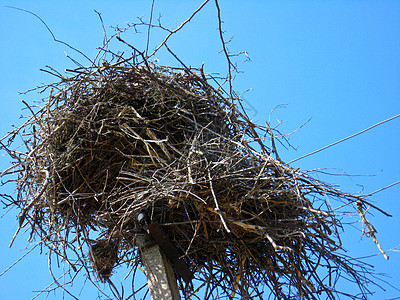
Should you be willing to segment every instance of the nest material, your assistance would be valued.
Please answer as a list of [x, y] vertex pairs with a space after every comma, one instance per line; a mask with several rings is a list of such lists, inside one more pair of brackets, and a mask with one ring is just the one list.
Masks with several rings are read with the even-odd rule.
[[[28, 151], [21, 154], [10, 152], [14, 160], [14, 170], [19, 176], [17, 180], [19, 194], [14, 203], [21, 208], [20, 223], [29, 222], [33, 235], [43, 240], [76, 269], [83, 265], [94, 270], [103, 281], [107, 281], [115, 266], [140, 258], [134, 241], [142, 228], [135, 217], [145, 211], [151, 221], [160, 223], [205, 290], [206, 295], [216, 295], [215, 289], [219, 288], [222, 295], [247, 299], [268, 297], [261, 292], [266, 284], [278, 299], [314, 299], [322, 296], [333, 300], [336, 294], [334, 277], [345, 273], [360, 286], [360, 296], [368, 292], [363, 284], [368, 281], [361, 264], [341, 255], [338, 227], [342, 226], [326, 200], [335, 198], [346, 203], [363, 199], [339, 191], [294, 169], [275, 158], [258, 134], [262, 130], [268, 144], [273, 138], [272, 131], [254, 126], [230, 99], [225, 98], [221, 87], [213, 88], [202, 72], [147, 64], [130, 64], [126, 62], [76, 70], [77, 75], [50, 86], [52, 91], [41, 107], [36, 110], [26, 124], [12, 133], [10, 140], [24, 130]], [[189, 291], [182, 285], [182, 293], [188, 297]], [[90, 254], [82, 251], [86, 243]]]
[[114, 240], [102, 239], [94, 241], [91, 247], [91, 259], [95, 268], [96, 273], [98, 274], [100, 279], [105, 282], [108, 280], [112, 273], [114, 266], [118, 259], [118, 242]]

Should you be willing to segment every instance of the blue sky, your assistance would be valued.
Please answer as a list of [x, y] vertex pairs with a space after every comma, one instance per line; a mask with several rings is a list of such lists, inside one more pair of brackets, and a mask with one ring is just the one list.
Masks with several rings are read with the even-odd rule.
[[[284, 133], [290, 133], [312, 118], [306, 125], [288, 137], [294, 149], [286, 150], [282, 146], [280, 156], [285, 161], [292, 160], [400, 113], [400, 1], [224, 1], [220, 2], [227, 38], [234, 37], [228, 46], [232, 52], [247, 51], [252, 62], [244, 62], [244, 57], [238, 58], [240, 72], [235, 79], [234, 88], [240, 94], [251, 88], [244, 96], [249, 115], [259, 124], [269, 120]], [[69, 48], [53, 41], [49, 33], [40, 21], [29, 14], [7, 8], [4, 5], [16, 6], [34, 12], [44, 19], [57, 38], [74, 46], [90, 57], [94, 56], [102, 42], [103, 31], [95, 10], [100, 11], [109, 34], [114, 32], [108, 27], [137, 21], [137, 17], [149, 18], [151, 1], [53, 1], [0, 1], [0, 68], [1, 109], [0, 114], [0, 135], [4, 136], [12, 124], [21, 124], [22, 99], [29, 102], [42, 98], [37, 94], [19, 95], [18, 93], [57, 79], [38, 70], [48, 64], [59, 71], [76, 66], [65, 55], [70, 55], [85, 65], [87, 61]], [[318, 176], [327, 182], [338, 184], [346, 191], [369, 193], [400, 180], [400, 118], [319, 153], [295, 162], [293, 166], [306, 170], [327, 167], [327, 172], [367, 176]], [[374, 255], [379, 252], [371, 240], [361, 236], [361, 223], [346, 229], [343, 236], [344, 246], [352, 257], [374, 256], [366, 260], [375, 266], [377, 273], [387, 273], [386, 281], [400, 289], [400, 256], [398, 247], [400, 243], [400, 184], [375, 195], [370, 200], [394, 216], [390, 219], [375, 211], [371, 220], [378, 232], [377, 236], [385, 250], [397, 248], [388, 252], [390, 260]], [[169, 42], [169, 46], [188, 65], [199, 68], [204, 61], [206, 72], [226, 73], [226, 65], [218, 38], [215, 6], [212, 0], [197, 17]], [[47, 256], [36, 249], [0, 279], [0, 299], [30, 299], [39, 290], [52, 281], [47, 270]], [[0, 273], [23, 254], [27, 236], [22, 236], [10, 250], [8, 245], [18, 225], [13, 211], [0, 219]], [[166, 27], [175, 28], [199, 6], [202, 1], [177, 1], [155, 0], [155, 16], [162, 14], [161, 20]], [[378, 289], [372, 299], [394, 299], [400, 297], [400, 291], [382, 283], [386, 291]], [[146, 28], [142, 27], [142, 33], [125, 35], [127, 39], [141, 49], [145, 48]], [[162, 39], [164, 33], [152, 31], [150, 49], [154, 49]], [[160, 52], [157, 58], [160, 64], [177, 64], [167, 53]], [[0, 166], [3, 170], [8, 164], [7, 157], [0, 156]], [[48, 299], [62, 299], [62, 293], [50, 294]], [[89, 291], [85, 299], [95, 299]]]

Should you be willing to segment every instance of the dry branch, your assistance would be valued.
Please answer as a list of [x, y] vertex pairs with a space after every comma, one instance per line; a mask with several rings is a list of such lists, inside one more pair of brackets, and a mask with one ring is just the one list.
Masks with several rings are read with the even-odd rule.
[[[125, 63], [78, 70], [75, 76], [48, 86], [60, 92], [50, 94], [43, 104], [24, 125], [12, 132], [3, 144], [11, 144], [13, 138], [23, 131], [27, 151], [13, 156], [13, 168], [3, 174], [17, 172], [18, 199], [12, 204], [20, 207], [20, 226], [31, 226], [33, 237], [42, 239], [72, 267], [71, 272], [83, 267], [96, 273], [99, 279], [108, 282], [115, 266], [134, 260], [140, 260], [135, 240], [145, 230], [135, 217], [144, 211], [149, 217], [149, 223], [160, 223], [198, 280], [221, 288], [226, 294], [248, 299], [262, 297], [260, 287], [269, 285], [277, 298], [287, 299], [294, 297], [313, 300], [320, 292], [332, 300], [335, 296], [335, 285], [321, 277], [316, 270], [326, 267], [331, 277], [345, 273], [358, 283], [363, 294], [368, 292], [363, 285], [370, 280], [361, 271], [365, 265], [345, 258], [341, 253], [338, 212], [332, 210], [325, 196], [347, 203], [364, 202], [363, 197], [345, 194], [300, 172], [273, 158], [257, 134], [258, 126], [251, 123], [230, 99], [221, 96], [199, 71], [166, 67], [149, 63], [131, 64]], [[181, 284], [182, 292], [187, 295], [191, 292]], [[271, 129], [261, 128], [273, 138]], [[255, 147], [263, 147], [264, 153], [257, 152]]]

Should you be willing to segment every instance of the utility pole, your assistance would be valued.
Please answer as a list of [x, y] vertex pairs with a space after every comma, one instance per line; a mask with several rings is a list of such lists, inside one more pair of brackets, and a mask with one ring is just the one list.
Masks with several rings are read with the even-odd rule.
[[140, 237], [138, 240], [139, 246], [141, 249], [141, 257], [145, 268], [145, 272], [151, 297], [152, 300], [163, 300], [167, 299], [176, 300], [180, 300], [180, 297], [176, 279], [172, 265], [168, 260], [165, 255], [157, 244], [154, 244], [145, 248], [144, 237]]
[[137, 235], [136, 239], [139, 247], [141, 258], [145, 268], [145, 271], [152, 300], [162, 300], [167, 299], [176, 300], [180, 300], [180, 296], [175, 275], [175, 271], [186, 283], [190, 283], [193, 277], [193, 274], [184, 260], [180, 258], [179, 252], [162, 227], [157, 221], [147, 226], [146, 215], [142, 213], [138, 215], [138, 221], [146, 224], [146, 228], [147, 234], [141, 235]]

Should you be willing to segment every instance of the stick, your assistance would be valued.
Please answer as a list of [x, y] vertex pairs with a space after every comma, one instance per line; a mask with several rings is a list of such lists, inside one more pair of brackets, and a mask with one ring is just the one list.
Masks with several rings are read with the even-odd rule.
[[365, 212], [363, 210], [362, 203], [361, 201], [357, 201], [356, 204], [357, 204], [358, 212], [363, 222], [367, 228], [368, 231], [366, 232], [367, 236], [369, 235], [373, 240], [382, 254], [387, 261], [389, 258], [381, 247], [381, 246], [377, 239], [375, 235], [376, 231], [374, 227], [369, 222], [366, 218], [365, 216]]

